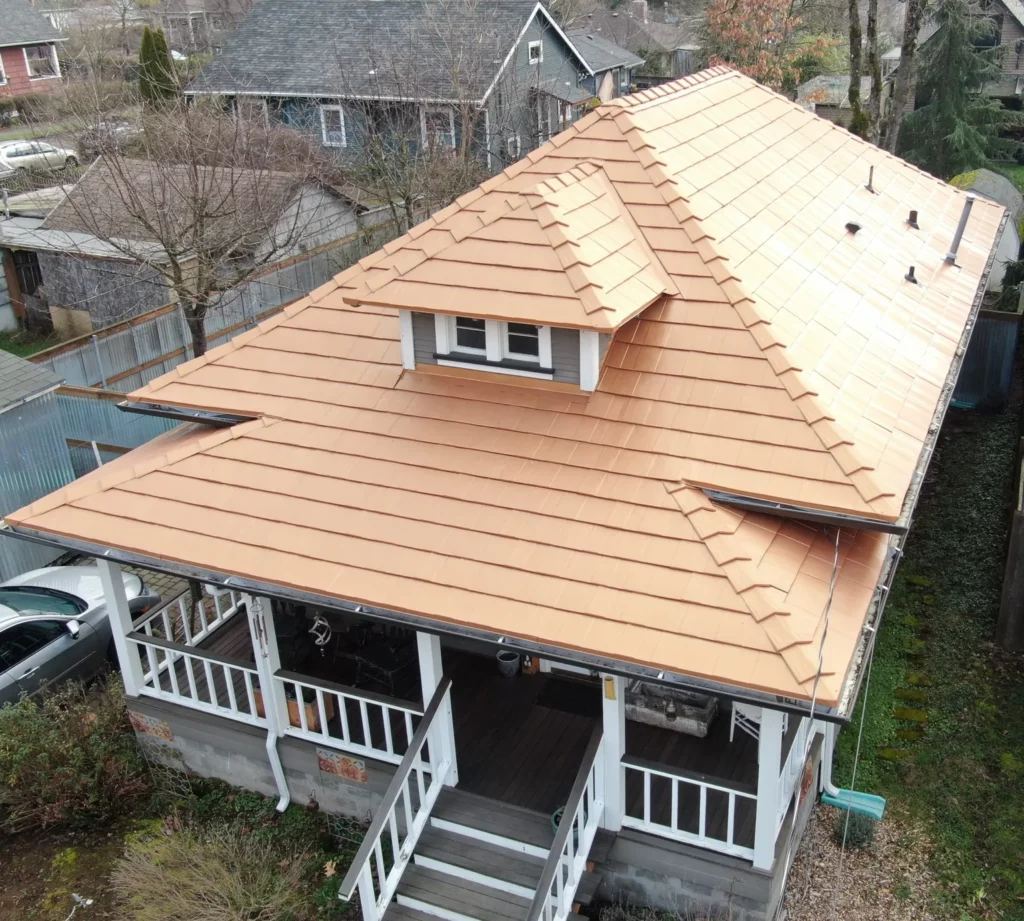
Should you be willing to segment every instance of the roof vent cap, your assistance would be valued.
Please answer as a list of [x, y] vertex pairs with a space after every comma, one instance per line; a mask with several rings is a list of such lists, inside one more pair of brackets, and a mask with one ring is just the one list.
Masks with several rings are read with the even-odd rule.
[[918, 216], [918, 210], [911, 210], [909, 213], [908, 220], [907, 222], [910, 227], [915, 229], [919, 229]]
[[910, 265], [908, 271], [904, 277], [909, 282], [913, 284], [918, 284], [915, 274], [915, 265]]
[[861, 224], [851, 221], [847, 222], [845, 226], [847, 231], [852, 234], [856, 234], [861, 228]]

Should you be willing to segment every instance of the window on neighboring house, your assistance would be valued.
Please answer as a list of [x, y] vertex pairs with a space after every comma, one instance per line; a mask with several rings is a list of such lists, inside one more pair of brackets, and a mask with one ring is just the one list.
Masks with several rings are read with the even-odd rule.
[[25, 57], [27, 70], [31, 79], [35, 79], [58, 76], [58, 71], [56, 55], [56, 50], [54, 46], [31, 46], [23, 49]]
[[521, 143], [519, 134], [513, 134], [506, 137], [506, 155], [510, 162], [517, 161], [521, 155]]
[[532, 41], [528, 43], [528, 62], [531, 64], [540, 64], [543, 60], [543, 42], [539, 40], [537, 41]]
[[425, 146], [436, 148], [455, 148], [454, 111], [451, 107], [435, 106], [425, 106], [422, 110], [422, 124], [423, 142]]
[[22, 295], [35, 296], [42, 282], [41, 269], [37, 253], [33, 251], [13, 250], [12, 254], [14, 267]]
[[552, 116], [551, 112], [552, 106], [551, 98], [545, 94], [539, 93], [536, 98], [538, 126], [538, 142], [543, 143], [551, 137], [552, 133]]
[[3, 65], [2, 58], [0, 58], [0, 85], [7, 84], [7, 78], [5, 70]]
[[324, 146], [341, 148], [346, 146], [346, 137], [344, 111], [340, 105], [320, 106], [320, 114], [322, 134], [322, 142]]

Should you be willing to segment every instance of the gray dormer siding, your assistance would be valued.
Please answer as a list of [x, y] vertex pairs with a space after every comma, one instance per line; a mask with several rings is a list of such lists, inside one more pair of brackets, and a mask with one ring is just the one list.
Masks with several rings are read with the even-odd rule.
[[567, 383], [580, 384], [580, 353], [579, 330], [553, 327], [551, 333], [552, 364], [554, 371], [553, 380]]
[[[552, 365], [554, 372], [552, 380], [565, 383], [579, 384], [580, 378], [579, 330], [553, 327], [551, 331]], [[434, 314], [413, 311], [412, 320], [415, 361], [417, 365], [435, 365], [436, 339]]]

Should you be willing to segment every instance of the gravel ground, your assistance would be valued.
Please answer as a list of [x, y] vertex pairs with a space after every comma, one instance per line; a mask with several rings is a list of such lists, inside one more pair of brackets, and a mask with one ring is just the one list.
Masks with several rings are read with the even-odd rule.
[[833, 920], [833, 906], [841, 850], [832, 834], [840, 810], [819, 804], [792, 869], [785, 904], [785, 921], [937, 921], [933, 897], [937, 884], [929, 869], [931, 846], [922, 829], [890, 808], [884, 820], [877, 825], [872, 845], [863, 851], [847, 848], [843, 859], [838, 906]]

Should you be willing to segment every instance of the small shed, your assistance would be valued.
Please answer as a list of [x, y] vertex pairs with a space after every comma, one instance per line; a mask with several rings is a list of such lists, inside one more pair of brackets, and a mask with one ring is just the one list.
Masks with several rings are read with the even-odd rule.
[[1024, 196], [1008, 178], [991, 170], [982, 168], [961, 174], [950, 180], [951, 184], [974, 193], [1004, 206], [1010, 214], [997, 247], [994, 267], [988, 279], [988, 291], [1001, 290], [1006, 263], [1019, 259], [1021, 244], [1020, 222], [1024, 214]]
[[[848, 126], [852, 115], [852, 109], [849, 97], [850, 76], [845, 74], [835, 75], [821, 74], [798, 86], [796, 100], [798, 104], [821, 117], [838, 124]], [[866, 105], [869, 98], [871, 87], [871, 77], [862, 75], [860, 83], [861, 101]]]
[[[62, 382], [61, 378], [48, 369], [0, 350], [0, 516], [30, 503], [71, 482], [75, 477], [69, 449], [64, 436], [61, 413], [55, 392]], [[48, 564], [59, 556], [60, 552], [48, 547], [10, 538], [0, 533], [0, 581]]]

